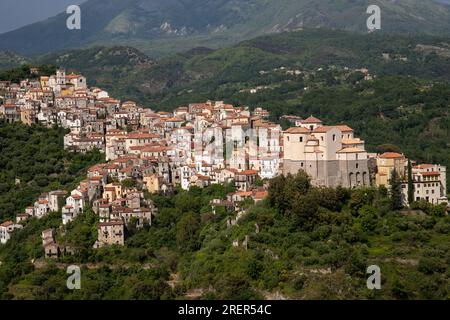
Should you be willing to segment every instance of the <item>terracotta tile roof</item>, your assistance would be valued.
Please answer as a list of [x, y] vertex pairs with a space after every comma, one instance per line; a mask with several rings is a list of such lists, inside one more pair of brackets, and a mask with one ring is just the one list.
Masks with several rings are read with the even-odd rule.
[[258, 171], [254, 170], [244, 170], [244, 171], [237, 173], [240, 175], [257, 175], [258, 173]]
[[415, 169], [426, 169], [434, 167], [434, 165], [430, 164], [423, 164], [419, 165], [412, 167]]
[[312, 124], [317, 123], [321, 123], [323, 122], [319, 119], [315, 117], [311, 116], [309, 117], [303, 121], [301, 122], [304, 123], [310, 123]]
[[253, 198], [258, 199], [263, 199], [267, 197], [268, 196], [268, 192], [266, 191], [256, 191], [258, 192], [254, 192], [253, 197]]
[[291, 127], [285, 131], [285, 133], [294, 134], [308, 134], [311, 132], [307, 129], [302, 127]]
[[365, 152], [365, 150], [358, 148], [344, 148], [337, 152], [338, 153], [361, 153]]
[[440, 172], [421, 172], [420, 174], [424, 176], [437, 176], [441, 174]]
[[157, 138], [160, 136], [156, 134], [146, 133], [141, 133], [137, 132], [135, 133], [131, 133], [127, 135], [126, 139], [148, 139]]
[[7, 221], [3, 222], [1, 225], [0, 223], [0, 227], [8, 227], [14, 224], [13, 223], [12, 221]]
[[239, 191], [234, 194], [242, 197], [248, 197], [252, 196], [253, 193], [250, 191]]
[[335, 126], [321, 126], [317, 128], [312, 132], [317, 133], [325, 133], [333, 129], [337, 129], [341, 131], [342, 132], [353, 132], [353, 129], [346, 125], [337, 125]]
[[120, 220], [116, 221], [114, 221], [102, 223], [99, 224], [98, 227], [99, 228], [107, 226], [113, 226], [124, 225], [124, 222]]
[[397, 159], [404, 158], [404, 155], [400, 154], [401, 153], [391, 152], [386, 152], [379, 156], [379, 158], [388, 159]]

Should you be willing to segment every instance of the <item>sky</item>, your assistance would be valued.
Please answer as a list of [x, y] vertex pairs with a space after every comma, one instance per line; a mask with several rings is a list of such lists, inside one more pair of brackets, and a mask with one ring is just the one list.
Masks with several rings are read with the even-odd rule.
[[79, 4], [87, 0], [0, 0], [0, 33], [10, 31], [29, 24], [43, 20], [65, 11], [68, 6], [74, 4]]

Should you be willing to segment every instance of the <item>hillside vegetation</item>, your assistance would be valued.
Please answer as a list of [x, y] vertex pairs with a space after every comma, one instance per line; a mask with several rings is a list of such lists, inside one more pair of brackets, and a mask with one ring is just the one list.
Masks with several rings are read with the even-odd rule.
[[0, 221], [15, 218], [16, 214], [22, 213], [27, 206], [33, 205], [41, 193], [55, 190], [76, 188], [76, 184], [86, 173], [87, 167], [102, 161], [103, 157], [98, 151], [90, 153], [84, 156], [69, 153], [63, 149], [63, 140], [66, 130], [59, 128], [49, 129], [39, 126], [28, 126], [21, 124], [7, 124], [0, 122]]
[[[56, 214], [39, 221], [31, 220], [24, 229], [16, 232], [8, 244], [0, 249], [0, 294], [3, 299], [173, 299], [177, 298], [232, 299], [258, 299], [278, 297], [295, 299], [448, 299], [450, 252], [449, 241], [450, 221], [443, 207], [435, 207], [422, 203], [416, 204], [417, 211], [397, 211], [392, 209], [394, 203], [385, 189], [363, 189], [357, 190], [313, 188], [305, 174], [301, 173], [295, 176], [281, 177], [271, 180], [268, 200], [255, 205], [248, 202], [242, 205], [247, 212], [234, 227], [227, 227], [226, 219], [235, 217], [220, 207], [212, 215], [210, 199], [225, 197], [234, 187], [217, 185], [205, 189], [177, 190], [174, 196], [146, 195], [155, 201], [160, 211], [151, 225], [139, 230], [129, 229], [125, 247], [110, 247], [94, 250], [91, 245], [95, 239], [95, 217], [89, 209], [63, 230], [60, 240], [79, 248], [76, 255], [63, 257], [57, 262], [43, 260], [38, 233], [45, 227], [56, 227], [60, 217]], [[66, 287], [66, 266], [74, 264], [82, 267], [81, 290], [70, 291]], [[382, 290], [368, 290], [366, 269], [370, 265], [379, 265], [382, 275]], [[247, 235], [249, 240], [247, 250], [242, 244]], [[232, 245], [235, 240], [239, 240], [239, 248]], [[33, 264], [29, 262], [31, 258], [36, 259]]]
[[[342, 67], [368, 67], [372, 73], [379, 75], [394, 75], [417, 76], [428, 78], [449, 79], [450, 70], [448, 55], [450, 51], [450, 38], [443, 38], [423, 36], [394, 36], [379, 34], [371, 34], [367, 35], [338, 31], [308, 29], [296, 32], [287, 32], [276, 35], [260, 37], [224, 49], [216, 50], [200, 47], [181, 53], [169, 56], [154, 63], [142, 53], [133, 48], [121, 47], [96, 47], [84, 50], [77, 50], [47, 55], [37, 60], [41, 63], [61, 64], [67, 68], [92, 75], [90, 80], [96, 83], [98, 78], [103, 79], [110, 75], [111, 70], [115, 70], [121, 77], [117, 83], [111, 87], [114, 94], [131, 99], [137, 99], [144, 103], [158, 101], [160, 93], [168, 93], [177, 94], [184, 89], [201, 89], [210, 90], [229, 83], [242, 86], [258, 82], [263, 78], [259, 72], [283, 66], [308, 70], [333, 64]], [[124, 94], [126, 87], [132, 88], [136, 96]], [[382, 54], [389, 54], [391, 58], [384, 58]], [[136, 64], [136, 57], [143, 62]]]

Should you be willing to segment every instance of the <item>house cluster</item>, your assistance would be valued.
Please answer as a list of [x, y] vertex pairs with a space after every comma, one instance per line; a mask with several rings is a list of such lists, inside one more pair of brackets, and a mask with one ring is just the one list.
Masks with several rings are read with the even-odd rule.
[[62, 245], [57, 243], [56, 238], [56, 234], [55, 229], [51, 228], [43, 231], [41, 235], [42, 239], [42, 245], [44, 249], [45, 258], [50, 259], [55, 259], [61, 256], [67, 255], [71, 255], [75, 252], [71, 247]]
[[[59, 69], [55, 75], [34, 80], [26, 80], [18, 84], [0, 82], [3, 99], [0, 109], [0, 117], [8, 122], [21, 121], [27, 124], [40, 123], [49, 126], [58, 125], [71, 131], [64, 137], [64, 147], [68, 150], [82, 153], [97, 149], [105, 154], [107, 162], [93, 166], [88, 171], [87, 178], [68, 194], [61, 190], [41, 195], [34, 204], [17, 217], [17, 224], [31, 216], [39, 218], [52, 211], [61, 211], [63, 225], [68, 224], [89, 205], [99, 217], [98, 240], [94, 247], [124, 243], [125, 226], [132, 221], [138, 228], [151, 221], [157, 210], [152, 203], [144, 199], [143, 192], [169, 194], [176, 185], [186, 190], [192, 187], [206, 187], [213, 184], [235, 183], [236, 192], [228, 195], [226, 199], [217, 199], [211, 204], [214, 212], [219, 205], [231, 211], [240, 211], [239, 203], [246, 200], [261, 201], [267, 194], [267, 186], [263, 186], [262, 180], [303, 170], [310, 176], [313, 184], [318, 186], [355, 188], [373, 185], [388, 185], [394, 168], [402, 177], [405, 196], [408, 188], [406, 169], [408, 161], [403, 155], [394, 153], [372, 154], [366, 151], [364, 141], [354, 135], [354, 130], [345, 124], [327, 125], [313, 116], [305, 119], [297, 116], [282, 116], [292, 126], [284, 132], [280, 125], [269, 121], [269, 112], [261, 107], [251, 110], [247, 107], [238, 107], [219, 101], [210, 101], [182, 106], [171, 112], [156, 112], [131, 101], [122, 102], [113, 98], [105, 91], [87, 86], [85, 77]], [[435, 204], [446, 202], [446, 168], [438, 165], [418, 165], [413, 166], [414, 193], [417, 200], [423, 199]]]
[[[440, 165], [430, 164], [417, 164], [412, 165], [411, 172], [413, 192], [413, 201], [425, 201], [435, 205], [444, 203], [448, 203], [446, 179], [446, 167]], [[402, 182], [402, 196], [403, 202], [406, 206], [409, 200], [408, 197], [409, 190], [408, 175], [408, 159], [402, 154], [394, 152], [387, 152], [377, 157], [377, 162], [376, 185], [381, 186], [388, 186], [394, 169], [398, 174]]]
[[123, 245], [125, 238], [125, 226], [133, 224], [136, 228], [140, 228], [147, 224], [151, 225], [153, 216], [157, 213], [157, 209], [151, 200], [145, 199], [142, 189], [143, 182], [142, 177], [137, 174], [132, 174], [126, 177], [131, 186], [124, 182], [124, 178], [119, 177], [118, 173], [121, 171], [128, 172], [138, 172], [137, 168], [145, 165], [137, 158], [133, 156], [131, 157], [121, 157], [109, 162], [95, 165], [88, 169], [87, 178], [80, 183], [70, 194], [65, 200], [65, 204], [62, 208], [62, 223], [65, 225], [71, 222], [89, 206], [99, 218], [98, 233], [98, 240], [93, 247], [97, 248], [107, 245]]
[[[122, 157], [107, 163], [95, 165], [88, 169], [87, 178], [79, 183], [77, 187], [69, 193], [61, 190], [53, 191], [40, 195], [34, 206], [27, 207], [24, 213], [18, 214], [16, 218], [16, 225], [9, 221], [5, 222], [5, 240], [3, 240], [3, 228], [2, 232], [2, 243], [6, 243], [10, 234], [15, 228], [23, 226], [20, 223], [32, 217], [41, 218], [52, 212], [61, 212], [62, 218], [62, 225], [66, 225], [72, 221], [89, 206], [98, 217], [99, 221], [98, 230], [98, 240], [94, 246], [96, 248], [116, 244], [123, 245], [125, 238], [125, 226], [132, 224], [138, 229], [147, 224], [151, 225], [153, 216], [157, 213], [157, 209], [151, 200], [145, 199], [142, 189], [143, 182], [141, 177], [131, 175], [128, 179], [134, 186], [129, 186], [118, 178], [119, 169], [132, 169], [143, 164], [135, 161], [136, 157]], [[56, 243], [54, 239], [55, 230], [48, 230], [42, 234], [45, 257], [53, 258], [72, 251]]]

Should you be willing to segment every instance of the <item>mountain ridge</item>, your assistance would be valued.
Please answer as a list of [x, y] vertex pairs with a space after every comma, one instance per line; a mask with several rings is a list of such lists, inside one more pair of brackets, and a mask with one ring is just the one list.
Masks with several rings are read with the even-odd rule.
[[367, 32], [366, 21], [369, 15], [365, 11], [370, 4], [379, 5], [382, 9], [382, 32], [438, 34], [450, 34], [450, 7], [431, 0], [399, 0], [394, 2], [386, 0], [338, 0], [323, 0], [319, 1], [307, 0], [169, 0], [165, 1], [161, 0], [89, 0], [81, 5], [82, 13], [82, 29], [69, 31], [65, 26], [67, 15], [63, 13], [47, 20], [0, 35], [0, 48], [5, 48], [29, 55], [35, 55], [60, 50], [84, 47], [92, 45], [130, 45], [153, 57], [158, 57], [175, 52], [181, 52], [200, 46], [216, 48], [267, 34], [298, 30], [305, 27], [339, 29], [361, 32]]

